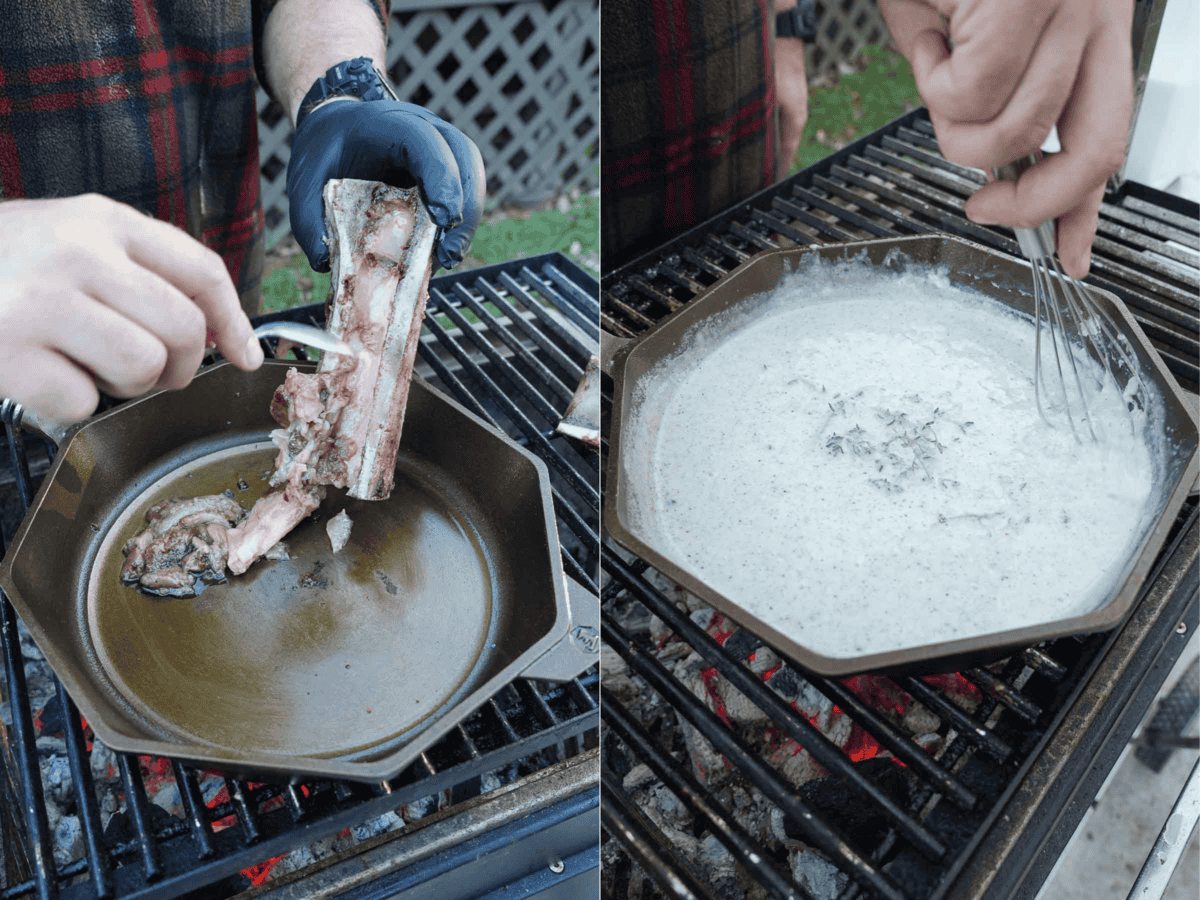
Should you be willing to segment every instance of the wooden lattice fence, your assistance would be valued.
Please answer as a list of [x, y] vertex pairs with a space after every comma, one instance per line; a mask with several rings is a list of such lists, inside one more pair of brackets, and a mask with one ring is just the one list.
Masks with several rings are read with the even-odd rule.
[[816, 5], [818, 22], [817, 35], [808, 54], [808, 73], [810, 78], [837, 75], [840, 63], [850, 64], [866, 44], [880, 44], [891, 45], [891, 40], [875, 0], [818, 0]]
[[[400, 98], [426, 107], [462, 130], [480, 147], [488, 173], [488, 191], [492, 202], [532, 204], [574, 187], [592, 188], [598, 184], [599, 35], [598, 0], [562, 0], [553, 4], [525, 0], [511, 4], [394, 10], [390, 24], [387, 69]], [[269, 247], [288, 229], [285, 184], [291, 129], [282, 109], [259, 91], [260, 149]], [[421, 5], [436, 6], [440, 0], [427, 0]]]

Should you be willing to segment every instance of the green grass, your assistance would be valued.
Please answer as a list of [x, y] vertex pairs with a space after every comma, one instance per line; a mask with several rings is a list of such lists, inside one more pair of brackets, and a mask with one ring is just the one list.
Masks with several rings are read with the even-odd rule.
[[266, 273], [262, 281], [263, 301], [261, 309], [262, 313], [279, 311], [314, 302], [323, 302], [328, 296], [330, 281], [330, 273], [319, 273], [312, 271], [303, 253], [296, 253], [282, 266]]
[[[480, 223], [467, 257], [457, 271], [560, 250], [598, 276], [599, 246], [599, 199], [582, 194], [565, 214], [554, 208], [535, 211], [521, 217], [499, 218]], [[314, 302], [323, 302], [329, 293], [330, 274], [312, 272], [303, 253], [297, 253], [282, 261], [272, 261], [262, 281], [263, 299], [261, 313], [275, 312]], [[469, 310], [463, 310], [464, 315], [473, 318]]]
[[589, 263], [599, 261], [599, 198], [582, 194], [565, 214], [554, 208], [534, 211], [524, 218], [509, 218], [481, 224], [471, 245], [465, 265], [488, 265], [550, 252], [557, 250], [572, 256], [598, 276], [597, 268]]
[[809, 113], [800, 148], [790, 170], [793, 173], [814, 163], [922, 104], [909, 64], [898, 52], [875, 45], [868, 45], [863, 49], [859, 61], [859, 71], [841, 75], [834, 87], [809, 86]]

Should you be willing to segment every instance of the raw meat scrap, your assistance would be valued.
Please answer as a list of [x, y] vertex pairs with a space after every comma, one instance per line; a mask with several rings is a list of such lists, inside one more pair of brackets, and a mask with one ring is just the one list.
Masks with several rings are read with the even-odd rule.
[[338, 553], [348, 542], [353, 522], [344, 509], [326, 523], [326, 530], [330, 540], [333, 554]]

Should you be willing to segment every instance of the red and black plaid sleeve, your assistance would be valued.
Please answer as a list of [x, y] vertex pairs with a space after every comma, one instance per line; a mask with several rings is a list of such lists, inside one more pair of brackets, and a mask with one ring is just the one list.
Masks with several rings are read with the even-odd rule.
[[37, 3], [6, 4], [0, 44], [0, 189], [4, 198], [48, 198], [99, 192], [183, 228], [222, 255], [246, 306], [257, 308], [262, 265], [263, 223], [260, 197], [251, 31], [250, 0], [129, 0], [123, 4], [45, 0]]
[[772, 51], [774, 38], [772, 0], [603, 0], [601, 21], [602, 249], [602, 267], [607, 270], [631, 259], [772, 182], [775, 164], [776, 133]]
[[[260, 302], [264, 236], [260, 190], [255, 89], [255, 35], [274, 3], [270, 0], [42, 0], [26, 3], [7, 3], [0, 38], [0, 198], [59, 198], [96, 191], [182, 228], [222, 256], [248, 311], [256, 311]], [[366, 0], [386, 27], [388, 0]]]

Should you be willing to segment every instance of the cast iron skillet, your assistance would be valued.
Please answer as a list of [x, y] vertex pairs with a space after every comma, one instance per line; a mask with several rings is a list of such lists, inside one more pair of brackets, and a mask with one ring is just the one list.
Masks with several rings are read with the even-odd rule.
[[[246, 573], [188, 599], [149, 597], [119, 582], [123, 543], [142, 527], [145, 510], [163, 498], [231, 491], [247, 509], [265, 492], [276, 452], [270, 441], [270, 401], [289, 364], [271, 361], [254, 374], [223, 364], [204, 371], [183, 392], [163, 392], [124, 405], [85, 424], [60, 452], [0, 569], [0, 583], [99, 739], [115, 750], [179, 757], [257, 775], [315, 774], [375, 781], [395, 776], [421, 752], [516, 676], [567, 680], [594, 663], [598, 601], [575, 584], [569, 606], [546, 470], [541, 461], [434, 390], [414, 380], [397, 465], [396, 489], [386, 502], [355, 501], [333, 488], [321, 508], [286, 539], [292, 559], [258, 562]], [[341, 508], [354, 520], [349, 545], [334, 556], [324, 526]]]
[[1105, 630], [1116, 626], [1131, 609], [1178, 509], [1197, 475], [1197, 428], [1172, 377], [1123, 303], [1108, 292], [1096, 291], [1104, 308], [1123, 326], [1143, 371], [1161, 393], [1165, 407], [1165, 426], [1173, 446], [1157, 518], [1128, 567], [1119, 587], [1108, 600], [1091, 614], [979, 637], [838, 659], [817, 653], [745, 612], [736, 597], [724, 596], [686, 568], [634, 514], [640, 497], [649, 496], [643, 457], [626, 447], [638, 384], [656, 365], [671, 363], [691, 330], [708, 324], [717, 314], [753, 304], [796, 267], [806, 254], [818, 254], [826, 262], [864, 256], [886, 279], [890, 268], [902, 268], [909, 262], [948, 266], [950, 280], [957, 285], [976, 289], [1032, 317], [1031, 274], [1027, 265], [969, 241], [949, 236], [919, 236], [763, 252], [719, 281], [639, 338], [627, 341], [602, 332], [603, 369], [615, 379], [603, 514], [604, 529], [616, 540], [694, 594], [770, 642], [812, 671], [833, 676], [873, 670], [938, 672], [955, 670], [1001, 658], [1016, 649], [1064, 635]]

